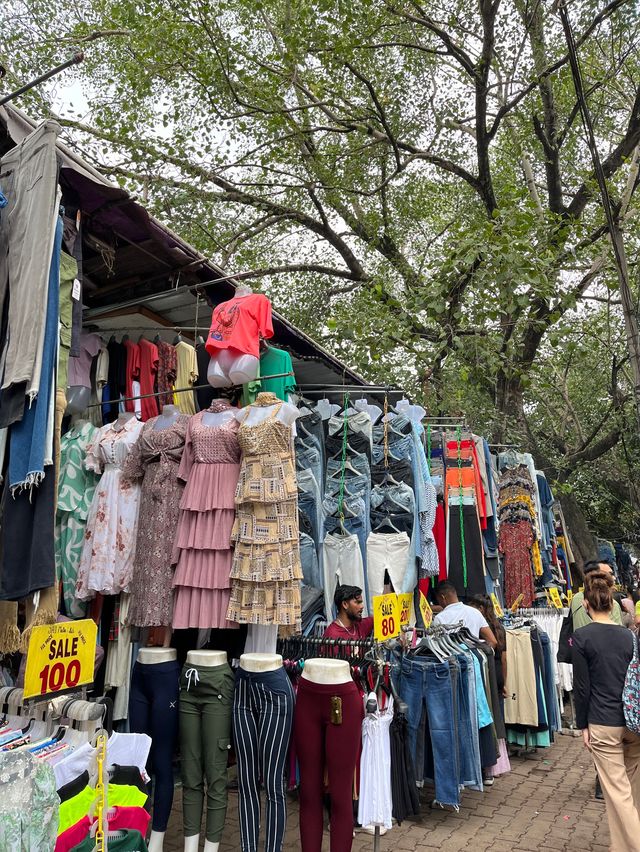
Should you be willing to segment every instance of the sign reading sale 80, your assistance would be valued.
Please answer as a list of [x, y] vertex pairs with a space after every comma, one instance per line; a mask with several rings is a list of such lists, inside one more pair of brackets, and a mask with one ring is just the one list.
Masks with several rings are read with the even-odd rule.
[[45, 698], [52, 694], [74, 689], [93, 682], [97, 629], [96, 623], [90, 619], [73, 621], [33, 627], [30, 638], [25, 673], [24, 698]]

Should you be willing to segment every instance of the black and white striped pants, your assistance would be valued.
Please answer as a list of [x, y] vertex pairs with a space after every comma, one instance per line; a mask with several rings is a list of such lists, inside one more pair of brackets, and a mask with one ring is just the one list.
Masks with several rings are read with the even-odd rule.
[[260, 801], [260, 780], [264, 784], [266, 795], [266, 823], [265, 852], [281, 852], [286, 824], [285, 768], [291, 734], [295, 699], [293, 689], [283, 668], [275, 671], [256, 673], [238, 669], [233, 704], [233, 732], [237, 760], [239, 791], [239, 814], [242, 852], [257, 852], [261, 812]]

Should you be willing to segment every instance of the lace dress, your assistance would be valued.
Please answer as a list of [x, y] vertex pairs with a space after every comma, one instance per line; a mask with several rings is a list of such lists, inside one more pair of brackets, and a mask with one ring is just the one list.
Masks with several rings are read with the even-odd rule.
[[117, 421], [99, 429], [85, 459], [85, 466], [88, 470], [102, 474], [94, 495], [88, 515], [82, 554], [80, 561], [76, 586], [76, 596], [81, 600], [91, 599], [98, 592], [108, 595], [114, 595], [129, 590], [133, 569], [136, 541], [140, 492], [140, 487], [122, 476], [125, 462], [143, 427], [135, 418], [131, 418], [122, 425]]
[[55, 846], [58, 829], [59, 797], [56, 792], [56, 784], [54, 772], [48, 764], [35, 758], [29, 753], [16, 751], [0, 753], [0, 788], [2, 792], [0, 799], [0, 850], [15, 852], [52, 852]]
[[[172, 561], [178, 564], [172, 581], [175, 591], [173, 622], [174, 629], [191, 628], [224, 628], [237, 626], [227, 621], [227, 611], [230, 593], [230, 571], [232, 562], [231, 535], [234, 519], [234, 498], [240, 467], [240, 449], [237, 438], [238, 422], [234, 416], [216, 426], [205, 425], [203, 421], [204, 411], [189, 418], [186, 435], [186, 443], [177, 477], [187, 483], [180, 504], [180, 513]], [[219, 413], [232, 409], [227, 401], [215, 399], [208, 412]]]
[[[299, 630], [301, 613], [300, 588], [302, 573], [300, 560], [296, 478], [291, 427], [275, 418], [282, 403], [274, 405], [270, 418], [255, 425], [248, 425], [245, 417], [238, 431], [238, 441], [243, 453], [241, 470], [235, 497], [237, 509], [232, 535], [235, 545], [231, 575], [232, 587], [228, 618], [241, 623], [294, 627]], [[263, 406], [279, 402], [273, 394], [260, 394], [255, 405]]]
[[128, 623], [139, 627], [172, 625], [173, 597], [172, 583], [173, 579], [172, 558], [173, 544], [178, 523], [180, 502], [184, 486], [177, 475], [184, 448], [189, 417], [181, 413], [169, 428], [158, 430], [154, 428], [157, 418], [153, 418], [146, 423], [124, 466], [124, 476], [132, 480], [142, 480], [136, 549], [131, 586], [131, 601]]

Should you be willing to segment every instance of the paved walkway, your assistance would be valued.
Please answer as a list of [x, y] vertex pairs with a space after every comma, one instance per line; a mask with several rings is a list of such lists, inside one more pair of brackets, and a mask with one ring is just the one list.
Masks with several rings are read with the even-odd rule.
[[[498, 779], [485, 793], [465, 792], [459, 813], [430, 810], [426, 789], [420, 816], [393, 828], [380, 841], [380, 852], [414, 852], [431, 849], [453, 852], [467, 849], [471, 852], [532, 852], [552, 850], [556, 852], [608, 852], [609, 839], [604, 805], [593, 798], [595, 772], [580, 737], [560, 736], [552, 747], [525, 758], [513, 758], [511, 773]], [[237, 812], [237, 792], [231, 790], [225, 831], [219, 852], [240, 852]], [[182, 852], [181, 795], [177, 789], [172, 817], [163, 852]], [[290, 798], [287, 831], [283, 852], [300, 852], [297, 802]], [[352, 852], [373, 852], [373, 836], [357, 833]], [[326, 832], [323, 849], [329, 850], [329, 836]]]

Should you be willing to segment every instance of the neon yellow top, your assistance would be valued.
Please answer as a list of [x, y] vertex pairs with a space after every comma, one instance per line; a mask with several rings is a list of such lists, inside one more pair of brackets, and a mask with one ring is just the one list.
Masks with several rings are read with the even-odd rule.
[[[96, 790], [88, 785], [78, 794], [60, 805], [58, 834], [62, 833], [83, 818], [88, 815], [96, 798]], [[147, 795], [134, 786], [128, 785], [108, 784], [108, 807], [118, 806], [133, 807], [143, 807], [147, 799]]]

